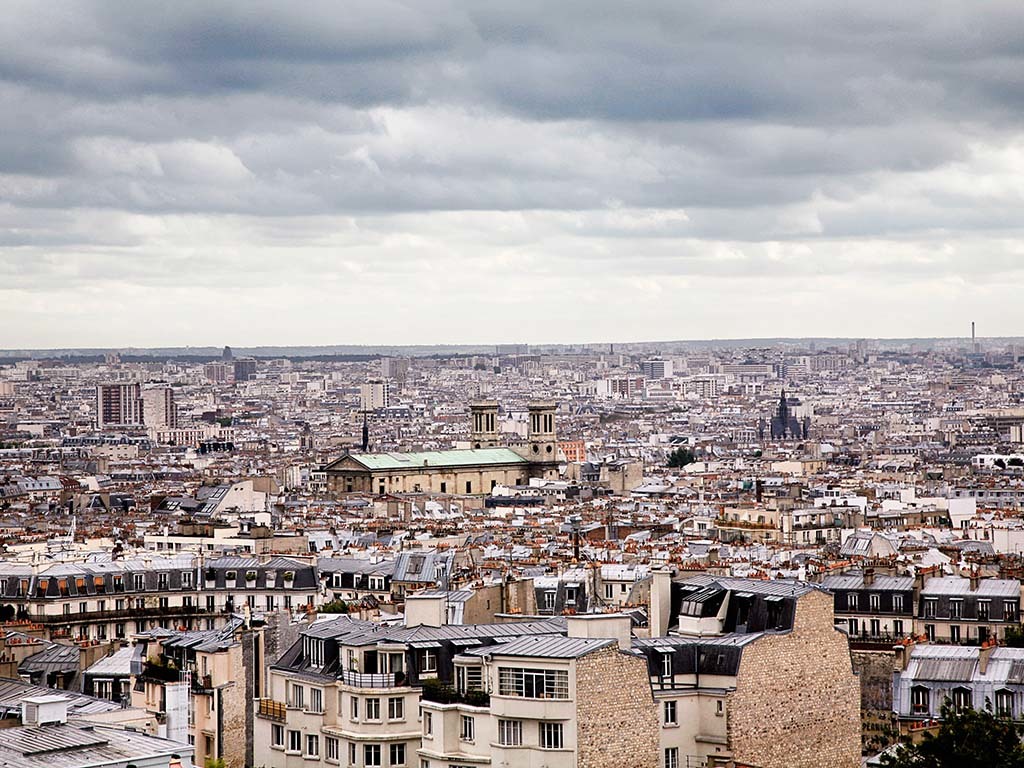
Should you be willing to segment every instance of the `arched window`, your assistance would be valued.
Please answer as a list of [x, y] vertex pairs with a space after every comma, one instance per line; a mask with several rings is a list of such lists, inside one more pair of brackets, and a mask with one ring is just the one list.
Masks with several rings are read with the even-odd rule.
[[996, 691], [995, 698], [995, 709], [997, 715], [1011, 718], [1015, 718], [1014, 695], [1013, 691], [1005, 689]]
[[915, 686], [911, 688], [911, 713], [917, 715], [926, 715], [930, 713], [930, 690], [922, 686]]
[[951, 699], [953, 707], [958, 710], [965, 710], [972, 707], [972, 690], [962, 687], [953, 688]]

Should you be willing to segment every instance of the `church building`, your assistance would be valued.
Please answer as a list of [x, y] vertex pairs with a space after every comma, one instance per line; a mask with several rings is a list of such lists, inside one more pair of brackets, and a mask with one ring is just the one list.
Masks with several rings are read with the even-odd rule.
[[555, 419], [556, 405], [552, 401], [529, 404], [528, 438], [525, 445], [511, 447], [503, 445], [499, 428], [497, 401], [484, 401], [471, 404], [470, 449], [402, 453], [366, 453], [345, 455], [328, 464], [321, 470], [326, 475], [328, 492], [336, 495], [350, 493], [388, 494], [392, 493], [487, 494], [497, 485], [526, 485], [530, 478], [558, 479], [559, 474]]
[[[770, 439], [775, 440], [798, 440], [809, 438], [810, 420], [807, 416], [802, 421], [793, 413], [791, 401], [783, 388], [781, 394], [776, 413], [770, 420]], [[759, 425], [759, 438], [763, 440], [765, 436], [765, 426], [763, 418]], [[799, 406], [799, 401], [794, 402]]]

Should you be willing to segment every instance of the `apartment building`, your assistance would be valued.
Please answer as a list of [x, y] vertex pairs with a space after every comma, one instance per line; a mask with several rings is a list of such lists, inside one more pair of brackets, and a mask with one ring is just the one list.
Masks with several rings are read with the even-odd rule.
[[292, 610], [321, 604], [319, 576], [315, 565], [287, 558], [220, 557], [204, 561], [199, 556], [180, 554], [173, 557], [150, 556], [128, 559], [95, 558], [85, 562], [60, 563], [43, 567], [17, 563], [0, 563], [0, 621], [29, 620], [41, 626], [47, 638], [81, 641], [122, 640], [154, 628], [214, 629], [222, 627], [234, 612]]
[[868, 568], [861, 572], [825, 577], [820, 586], [833, 594], [836, 626], [845, 630], [851, 639], [891, 642], [901, 639], [914, 632], [915, 591], [915, 579], [911, 576], [898, 576], [876, 575], [873, 569]]
[[259, 702], [255, 727], [255, 763], [280, 768], [340, 764], [363, 767], [415, 765], [424, 724], [419, 709], [421, 690], [433, 680], [454, 681], [453, 658], [465, 649], [527, 635], [556, 635], [564, 630], [564, 620], [557, 620], [480, 625], [444, 625], [443, 599], [434, 600], [435, 614], [429, 618], [431, 624], [391, 627], [341, 616], [317, 622], [301, 633], [301, 638], [269, 670], [267, 697]]
[[253, 700], [259, 697], [265, 656], [262, 626], [253, 627], [241, 618], [234, 617], [219, 630], [181, 631], [153, 630], [136, 637], [131, 648], [134, 664], [131, 704], [155, 715], [166, 737], [194, 744], [196, 762], [203, 766], [208, 761], [222, 760], [226, 768], [243, 768], [252, 764], [250, 723], [253, 718]]
[[754, 765], [766, 768], [816, 768], [822, 764], [853, 768], [860, 761], [859, 692], [845, 636], [833, 626], [832, 595], [798, 582], [701, 577], [673, 583], [669, 572], [658, 572], [651, 581], [651, 637], [633, 638], [631, 617], [623, 614], [589, 614], [501, 624], [445, 625], [444, 595], [423, 595], [408, 601], [405, 627], [391, 627], [340, 617], [313, 624], [269, 672], [268, 698], [259, 702], [255, 732], [255, 763], [277, 768], [326, 766], [448, 768], [468, 766], [619, 766]]
[[983, 579], [975, 575], [969, 578], [957, 577], [935, 577], [927, 579], [920, 591], [917, 616], [915, 620], [915, 634], [926, 636], [930, 642], [967, 643], [982, 643], [991, 638], [1004, 640], [1006, 627], [1020, 627], [1021, 583], [1015, 579]]
[[948, 699], [953, 707], [982, 710], [991, 707], [994, 712], [1017, 721], [1024, 719], [1024, 649], [997, 647], [991, 642], [980, 647], [915, 645], [900, 646], [897, 650], [897, 663], [893, 678], [893, 713], [904, 736], [919, 730], [928, 722], [941, 719], [941, 707]]
[[667, 571], [654, 572], [651, 587], [651, 637], [634, 640], [634, 648], [646, 657], [651, 688], [660, 711], [663, 764], [676, 768], [690, 764], [753, 766], [761, 768], [816, 768], [821, 765], [854, 767], [860, 764], [860, 696], [846, 637], [834, 628], [833, 599], [827, 592], [797, 581], [740, 579], [699, 575], [673, 581]]

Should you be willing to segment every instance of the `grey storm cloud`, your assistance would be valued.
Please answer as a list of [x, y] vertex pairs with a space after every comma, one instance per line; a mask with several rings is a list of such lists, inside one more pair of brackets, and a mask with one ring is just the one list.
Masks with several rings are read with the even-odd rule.
[[[24, 338], [51, 339], [59, 322], [47, 320], [46, 296], [71, 319], [87, 312], [66, 296], [97, 290], [152, 306], [158, 290], [187, 307], [190, 284], [239, 278], [236, 284], [298, 302], [297, 270], [335, 272], [326, 283], [349, 297], [324, 317], [329, 323], [358, 310], [362, 285], [396, 301], [428, 278], [452, 308], [476, 300], [459, 273], [470, 267], [505, 282], [507, 301], [553, 297], [579, 278], [600, 306], [618, 287], [635, 296], [694, 289], [694, 280], [714, 281], [705, 299], [713, 310], [740, 280], [786, 277], [803, 291], [832, 290], [841, 275], [854, 275], [861, 303], [915, 280], [931, 288], [913, 298], [927, 319], [944, 315], [935, 303], [968, 300], [967, 285], [1022, 280], [1018, 240], [1024, 166], [1024, 6], [1017, 2], [642, 2], [373, 2], [8, 2], [0, 34], [0, 319], [26, 318]], [[527, 290], [527, 274], [555, 280], [544, 290]], [[698, 334], [669, 312], [677, 336]], [[497, 335], [509, 338], [513, 320], [494, 320]], [[609, 331], [595, 315], [593, 333]]]

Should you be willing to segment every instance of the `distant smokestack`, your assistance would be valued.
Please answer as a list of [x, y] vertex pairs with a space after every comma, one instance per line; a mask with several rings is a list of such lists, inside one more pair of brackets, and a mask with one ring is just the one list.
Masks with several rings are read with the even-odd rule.
[[971, 324], [972, 330], [972, 343], [976, 343], [976, 330], [975, 323], [973, 320]]

